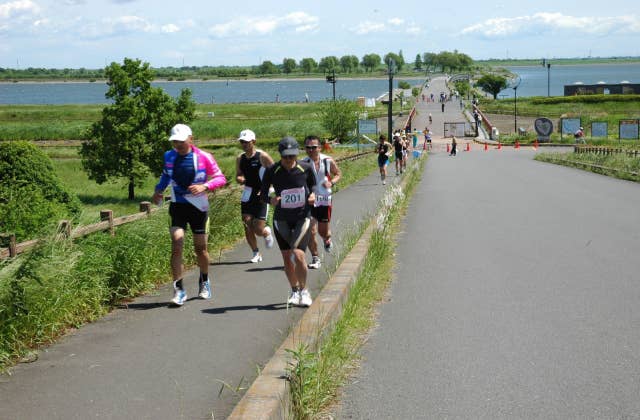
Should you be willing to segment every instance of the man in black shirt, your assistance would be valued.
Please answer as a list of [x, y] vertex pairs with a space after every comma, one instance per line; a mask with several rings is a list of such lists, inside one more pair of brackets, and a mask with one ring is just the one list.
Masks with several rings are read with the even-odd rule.
[[[310, 211], [316, 199], [313, 190], [316, 181], [311, 166], [304, 162], [296, 160], [300, 150], [297, 141], [291, 137], [285, 137], [279, 142], [278, 149], [282, 159], [269, 168], [264, 174], [260, 195], [263, 202], [269, 200], [270, 204], [274, 206], [273, 224], [275, 237], [282, 254], [284, 265], [284, 270], [291, 287], [291, 293], [288, 299], [287, 304], [310, 307], [312, 300], [306, 286], [307, 268], [305, 258], [305, 253], [310, 239], [311, 229]], [[275, 196], [268, 196], [271, 185], [275, 191]]]
[[245, 129], [240, 134], [238, 139], [243, 150], [236, 160], [236, 181], [243, 186], [243, 192], [241, 196], [241, 214], [245, 232], [245, 237], [253, 253], [251, 263], [257, 263], [263, 260], [257, 244], [256, 236], [263, 236], [267, 248], [271, 248], [274, 242], [271, 230], [266, 224], [268, 209], [268, 204], [260, 199], [261, 179], [266, 169], [274, 163], [269, 154], [255, 147], [256, 139], [255, 133], [251, 130]]

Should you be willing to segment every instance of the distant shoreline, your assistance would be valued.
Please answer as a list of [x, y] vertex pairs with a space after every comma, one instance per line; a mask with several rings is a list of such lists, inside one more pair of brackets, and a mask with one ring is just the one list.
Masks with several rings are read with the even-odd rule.
[[[152, 81], [154, 83], [190, 83], [199, 82], [207, 83], [211, 82], [216, 83], [239, 82], [286, 82], [305, 81], [324, 80], [324, 76], [316, 77], [303, 77], [287, 78], [283, 77], [263, 78], [228, 78], [202, 79], [195, 78], [180, 80], [170, 80], [166, 78], [159, 78]], [[77, 83], [106, 83], [107, 79], [97, 79], [93, 80], [81, 79], [12, 79], [10, 80], [0, 80], [0, 83], [7, 84], [21, 83], [26, 84], [54, 84]], [[372, 76], [370, 77], [344, 77], [343, 80], [388, 80], [387, 76]], [[406, 76], [396, 75], [394, 78], [398, 80], [418, 80], [425, 79], [427, 75], [416, 75]], [[442, 73], [437, 73], [428, 75], [431, 77], [439, 75]], [[338, 84], [341, 78], [337, 75]]]

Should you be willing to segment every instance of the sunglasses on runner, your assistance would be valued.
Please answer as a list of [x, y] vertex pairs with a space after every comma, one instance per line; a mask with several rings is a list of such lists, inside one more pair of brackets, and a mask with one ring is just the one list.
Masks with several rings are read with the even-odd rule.
[[319, 146], [315, 145], [311, 145], [313, 146], [306, 146], [304, 147], [308, 150], [313, 150], [318, 149]]

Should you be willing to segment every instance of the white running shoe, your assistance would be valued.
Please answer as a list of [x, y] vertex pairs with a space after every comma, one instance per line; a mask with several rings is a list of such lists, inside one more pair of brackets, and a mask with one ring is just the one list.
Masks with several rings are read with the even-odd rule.
[[292, 306], [296, 306], [300, 305], [300, 303], [301, 295], [299, 291], [291, 291], [289, 297], [287, 301], [287, 304]]
[[181, 306], [184, 304], [187, 299], [187, 295], [185, 290], [177, 288], [174, 285], [174, 296], [171, 302], [177, 306]]
[[267, 226], [264, 230], [268, 232], [268, 236], [264, 237], [266, 247], [269, 249], [273, 247], [274, 243], [274, 237], [273, 239], [271, 228]]
[[259, 251], [254, 251], [253, 254], [252, 258], [250, 259], [251, 263], [257, 263], [262, 261], [262, 256]]
[[308, 290], [306, 288], [301, 291], [300, 292], [300, 298], [299, 305], [302, 306], [306, 307], [310, 307], [312, 303], [312, 299], [310, 294]]
[[312, 262], [308, 264], [308, 268], [313, 269], [319, 269], [321, 266], [321, 261], [319, 257], [320, 256], [312, 256]]

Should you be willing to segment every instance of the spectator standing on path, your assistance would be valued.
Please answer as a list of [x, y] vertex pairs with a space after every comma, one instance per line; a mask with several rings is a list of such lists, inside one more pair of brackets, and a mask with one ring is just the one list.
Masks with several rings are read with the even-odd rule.
[[413, 149], [416, 149], [418, 141], [418, 133], [417, 129], [414, 129], [412, 137], [412, 145]]
[[442, 112], [445, 112], [445, 104], [443, 101], [441, 105]]
[[339, 180], [341, 176], [341, 172], [336, 163], [330, 156], [320, 153], [320, 141], [317, 136], [311, 135], [305, 138], [305, 149], [308, 156], [302, 160], [310, 165], [314, 174], [316, 183], [314, 191], [315, 193], [315, 200], [314, 205], [311, 209], [312, 220], [309, 247], [312, 256], [312, 260], [307, 268], [318, 269], [321, 265], [316, 238], [317, 232], [323, 240], [324, 248], [326, 252], [330, 252], [332, 248], [330, 225], [332, 206], [332, 189]]
[[386, 141], [386, 137], [383, 133], [379, 138], [379, 142], [376, 149], [378, 154], [378, 165], [380, 172], [382, 184], [386, 184], [387, 168], [389, 157], [390, 151], [392, 146]]
[[457, 152], [457, 141], [455, 137], [456, 136], [452, 137], [451, 149], [450, 156], [456, 156]]
[[396, 134], [393, 139], [392, 146], [393, 144], [394, 151], [395, 163], [395, 167], [396, 175], [402, 173], [402, 164], [403, 156], [404, 142], [400, 135]]
[[263, 260], [257, 243], [256, 236], [264, 237], [266, 248], [273, 247], [274, 242], [271, 230], [266, 224], [268, 209], [268, 204], [262, 201], [260, 197], [261, 181], [266, 169], [275, 163], [268, 153], [255, 147], [256, 141], [255, 133], [251, 130], [245, 128], [240, 134], [238, 139], [243, 150], [236, 160], [236, 181], [244, 187], [241, 197], [241, 214], [246, 240], [253, 253], [251, 263], [257, 263]]
[[162, 203], [163, 193], [167, 186], [171, 186], [171, 201], [169, 209], [171, 220], [170, 234], [172, 242], [171, 265], [173, 277], [174, 295], [172, 302], [179, 306], [183, 305], [187, 297], [183, 284], [183, 251], [185, 230], [188, 223], [191, 227], [195, 251], [200, 272], [199, 281], [199, 298], [210, 299], [212, 295], [210, 280], [208, 275], [209, 261], [207, 239], [209, 224], [208, 213], [209, 203], [207, 193], [225, 185], [226, 179], [212, 155], [197, 148], [193, 143], [192, 131], [187, 125], [177, 124], [171, 130], [169, 139], [173, 145], [173, 149], [165, 152], [163, 170], [159, 182], [156, 186], [153, 201]]
[[[270, 204], [274, 206], [273, 224], [275, 237], [281, 251], [284, 264], [284, 270], [292, 290], [286, 303], [292, 305], [309, 307], [312, 303], [311, 295], [306, 287], [307, 269], [305, 258], [305, 252], [310, 239], [311, 229], [310, 210], [316, 200], [313, 190], [316, 184], [314, 175], [311, 167], [308, 163], [297, 160], [299, 149], [297, 142], [293, 137], [285, 137], [279, 142], [278, 149], [281, 156], [280, 161], [271, 166], [265, 173], [263, 180], [260, 194], [263, 201], [270, 200]], [[275, 192], [275, 196], [269, 197], [269, 190], [272, 185]]]

